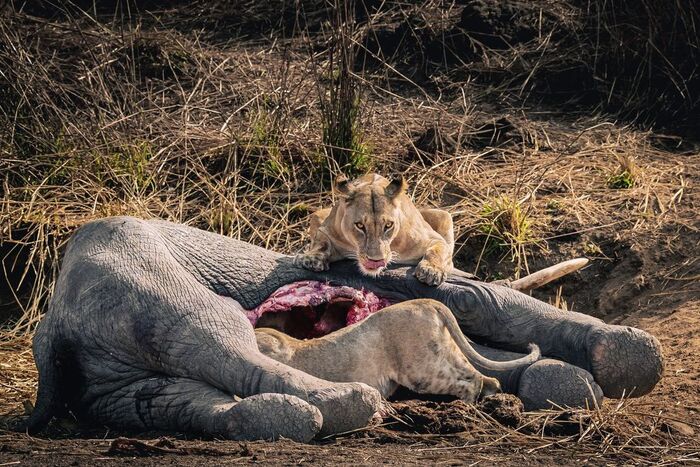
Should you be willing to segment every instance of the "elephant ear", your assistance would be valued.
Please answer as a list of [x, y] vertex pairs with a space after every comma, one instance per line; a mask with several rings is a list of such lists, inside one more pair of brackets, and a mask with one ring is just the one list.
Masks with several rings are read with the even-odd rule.
[[336, 178], [333, 188], [334, 192], [340, 197], [344, 199], [350, 198], [352, 193], [352, 189], [350, 181], [343, 173]]
[[392, 179], [385, 189], [386, 196], [392, 199], [396, 198], [400, 194], [405, 192], [407, 188], [407, 184], [405, 178], [401, 175]]

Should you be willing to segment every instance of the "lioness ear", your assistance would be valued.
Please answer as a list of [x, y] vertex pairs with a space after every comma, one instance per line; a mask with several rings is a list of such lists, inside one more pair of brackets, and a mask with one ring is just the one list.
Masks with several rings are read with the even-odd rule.
[[350, 181], [345, 175], [341, 174], [336, 179], [334, 186], [334, 190], [339, 196], [344, 197], [348, 197], [351, 192]]
[[401, 174], [401, 176], [393, 178], [389, 184], [385, 189], [385, 194], [390, 198], [394, 198], [400, 194], [406, 191], [407, 187], [407, 184], [404, 177]]

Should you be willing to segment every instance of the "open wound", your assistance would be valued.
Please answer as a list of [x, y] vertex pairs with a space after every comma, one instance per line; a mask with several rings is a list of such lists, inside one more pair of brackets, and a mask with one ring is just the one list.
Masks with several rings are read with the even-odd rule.
[[323, 336], [344, 327], [361, 321], [373, 313], [391, 304], [388, 300], [377, 296], [373, 292], [316, 281], [301, 281], [286, 285], [277, 290], [255, 309], [246, 311], [247, 316], [254, 327], [268, 327], [277, 329], [296, 338], [310, 338]]

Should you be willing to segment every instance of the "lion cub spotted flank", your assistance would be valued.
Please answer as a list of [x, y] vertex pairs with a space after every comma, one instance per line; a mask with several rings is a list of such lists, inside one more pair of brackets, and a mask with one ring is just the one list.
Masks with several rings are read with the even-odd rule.
[[515, 360], [500, 362], [489, 360], [477, 353], [463, 335], [453, 315], [446, 306], [434, 300], [418, 299], [393, 305], [371, 315], [363, 321], [317, 339], [299, 340], [273, 329], [259, 328], [254, 330], [260, 351], [271, 358], [317, 377], [334, 382], [363, 382], [377, 389], [384, 397], [388, 397], [401, 385], [419, 393], [452, 395], [472, 403], [478, 398], [501, 391], [497, 379], [485, 376], [475, 369], [472, 362], [493, 370], [509, 370], [534, 363], [540, 356], [538, 347], [532, 345], [530, 355]]
[[312, 215], [310, 225], [311, 242], [306, 252], [297, 256], [294, 261], [299, 266], [316, 271], [327, 270], [331, 262], [349, 258], [356, 259], [363, 274], [377, 275], [392, 262], [408, 265], [417, 265], [415, 275], [420, 281], [430, 285], [437, 285], [443, 282], [453, 266], [452, 257], [454, 246], [453, 224], [449, 212], [437, 209], [417, 209], [406, 194], [406, 181], [401, 177], [390, 181], [376, 174], [369, 174], [353, 181], [342, 178], [337, 179], [334, 189], [340, 199], [332, 208], [319, 210]]

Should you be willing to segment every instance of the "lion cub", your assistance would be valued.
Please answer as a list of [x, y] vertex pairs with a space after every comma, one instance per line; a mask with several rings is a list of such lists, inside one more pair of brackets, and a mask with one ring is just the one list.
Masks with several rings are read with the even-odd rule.
[[374, 313], [364, 320], [317, 339], [300, 340], [270, 328], [257, 328], [255, 332], [260, 351], [273, 359], [322, 379], [335, 382], [362, 382], [376, 388], [384, 397], [388, 397], [401, 385], [419, 393], [456, 396], [468, 402], [474, 402], [480, 397], [500, 392], [499, 380], [485, 376], [475, 369], [472, 362], [491, 370], [510, 370], [534, 363], [540, 356], [538, 347], [533, 344], [529, 355], [510, 361], [498, 362], [487, 359], [476, 352], [461, 332], [453, 315], [445, 305], [431, 299], [416, 299], [396, 304]]
[[295, 264], [316, 271], [327, 270], [331, 262], [349, 258], [356, 259], [363, 274], [377, 275], [392, 262], [408, 265], [417, 265], [415, 272], [417, 279], [429, 285], [437, 285], [443, 282], [453, 266], [454, 237], [452, 219], [448, 212], [437, 209], [417, 209], [406, 194], [407, 185], [403, 177], [390, 180], [376, 174], [369, 174], [353, 181], [342, 178], [337, 179], [334, 189], [340, 199], [332, 208], [319, 210], [312, 215], [310, 225], [311, 242], [306, 252], [295, 257]]

